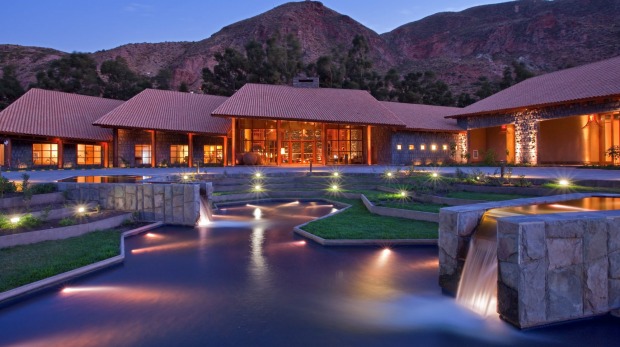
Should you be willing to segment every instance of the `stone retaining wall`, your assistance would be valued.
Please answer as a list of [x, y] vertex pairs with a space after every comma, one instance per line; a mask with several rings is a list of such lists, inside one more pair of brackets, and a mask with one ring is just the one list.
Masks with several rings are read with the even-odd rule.
[[526, 328], [558, 322], [604, 314], [620, 307], [620, 211], [603, 211], [605, 212], [572, 213], [538, 216], [509, 217], [500, 220], [498, 224], [498, 309], [503, 319], [521, 328]]
[[[602, 211], [507, 217], [498, 219], [498, 260], [499, 264], [498, 311], [503, 318], [521, 328], [537, 326], [566, 320], [586, 317], [607, 312], [620, 307], [620, 211]], [[570, 194], [492, 202], [444, 208], [440, 209], [439, 234], [439, 284], [446, 293], [456, 294], [471, 237], [485, 212], [495, 208], [552, 203], [595, 196], [619, 196], [610, 194], [590, 193]]]
[[40, 230], [2, 236], [0, 238], [0, 249], [20, 245], [31, 244], [44, 241], [65, 239], [78, 236], [98, 230], [104, 230], [113, 228], [119, 226], [127, 219], [131, 219], [132, 215], [129, 213], [89, 223], [75, 225], [71, 226]]
[[77, 201], [82, 203], [91, 202], [97, 202], [103, 209], [138, 212], [138, 218], [143, 221], [160, 221], [170, 224], [194, 226], [199, 218], [200, 210], [200, 184], [140, 184], [106, 183], [89, 184], [85, 183], [71, 183], [59, 182], [58, 186], [60, 191], [66, 191], [68, 201]]
[[[38, 205], [57, 204], [62, 204], [65, 200], [62, 192], [56, 192], [55, 193], [39, 194], [33, 195], [30, 202], [30, 206]], [[0, 209], [8, 209], [21, 207], [25, 207], [26, 203], [21, 195], [16, 197], [6, 198], [0, 199]]]

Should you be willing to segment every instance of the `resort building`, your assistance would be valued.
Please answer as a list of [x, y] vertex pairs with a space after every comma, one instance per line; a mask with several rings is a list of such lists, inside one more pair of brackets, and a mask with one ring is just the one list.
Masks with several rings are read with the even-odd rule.
[[467, 149], [467, 139], [466, 132], [457, 126], [457, 121], [444, 118], [460, 111], [461, 108], [414, 104], [391, 102], [381, 102], [387, 109], [391, 111], [405, 124], [405, 128], [392, 131], [386, 128], [377, 129], [377, 131], [389, 132], [382, 137], [390, 139], [389, 147], [385, 147], [383, 156], [389, 158], [388, 163], [395, 165], [415, 165], [446, 164], [464, 162]]
[[94, 122], [97, 126], [111, 128], [113, 133], [113, 142], [112, 146], [114, 167], [151, 167], [211, 165], [225, 165], [227, 156], [227, 141], [231, 120], [212, 117], [211, 113], [228, 98], [226, 97], [159, 90], [147, 89], [132, 98]]
[[403, 128], [405, 124], [366, 91], [311, 87], [318, 84], [314, 79], [298, 82], [293, 86], [254, 84], [246, 84], [213, 112], [213, 116], [230, 118], [232, 125], [231, 137], [232, 141], [231, 151], [235, 156], [235, 164], [288, 165], [316, 163], [328, 165], [351, 164], [370, 164], [390, 160], [386, 158], [376, 158], [377, 146], [382, 146], [383, 139], [374, 137], [372, 129], [378, 127], [392, 127]]
[[469, 155], [472, 162], [479, 162], [489, 157], [509, 162], [534, 164], [610, 164], [612, 158], [605, 153], [611, 147], [620, 145], [620, 56], [602, 61], [531, 78], [469, 106], [450, 117], [457, 120], [460, 128], [467, 130]]
[[123, 101], [44, 90], [33, 88], [0, 113], [0, 162], [4, 167], [21, 168], [39, 167], [44, 168], [99, 167], [109, 167], [109, 144], [113, 138], [113, 131], [92, 125], [94, 121], [121, 105]]

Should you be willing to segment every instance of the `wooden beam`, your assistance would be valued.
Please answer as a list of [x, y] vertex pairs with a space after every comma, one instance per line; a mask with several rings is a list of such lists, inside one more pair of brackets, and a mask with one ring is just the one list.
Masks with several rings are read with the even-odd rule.
[[277, 166], [281, 166], [282, 162], [282, 157], [281, 150], [282, 146], [281, 127], [281, 120], [276, 120], [276, 125], [277, 151], [276, 155], [277, 159]]
[[188, 165], [190, 168], [193, 167], [193, 135], [194, 134], [190, 133], [188, 135]]
[[228, 150], [228, 138], [227, 136], [223, 136], [223, 166], [228, 166], [229, 155]]
[[156, 131], [154, 130], [152, 130], [151, 135], [151, 167], [155, 167], [156, 165], [157, 156], [156, 155]]
[[366, 137], [367, 141], [366, 146], [367, 160], [367, 165], [372, 165], [372, 155], [371, 150], [372, 146], [371, 139], [371, 127], [372, 126], [368, 125], [366, 127]]
[[7, 165], [5, 166], [10, 168], [12, 164], [12, 140], [10, 139], [5, 139], [6, 143], [4, 147], [4, 159], [6, 164]]
[[108, 166], [109, 168], [109, 152], [108, 143], [106, 142], [102, 142], [101, 145], [103, 149], [103, 167], [107, 168]]
[[231, 148], [231, 156], [232, 154], [231, 166], [236, 166], [236, 141], [237, 143], [236, 134], [236, 120], [233, 116], [231, 119], [231, 141], [232, 139]]
[[58, 139], [57, 141], [58, 153], [58, 158], [57, 167], [60, 169], [64, 168], [63, 167], [64, 158], [63, 143], [62, 139]]

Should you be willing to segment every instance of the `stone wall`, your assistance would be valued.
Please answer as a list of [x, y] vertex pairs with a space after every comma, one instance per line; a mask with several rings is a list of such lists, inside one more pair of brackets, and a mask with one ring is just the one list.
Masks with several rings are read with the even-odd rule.
[[542, 216], [512, 217], [501, 219], [498, 224], [498, 310], [504, 319], [521, 328], [525, 328], [604, 314], [620, 307], [620, 211], [604, 211], [606, 212], [571, 213]]
[[144, 130], [138, 130], [118, 129], [118, 153], [119, 165], [122, 165], [123, 161], [121, 158], [127, 161], [131, 167], [136, 166], [135, 155], [135, 145], [139, 144], [144, 145], [151, 145], [151, 134]]
[[[391, 164], [398, 165], [417, 165], [440, 164], [450, 160], [456, 160], [457, 158], [450, 158], [450, 143], [459, 144], [459, 138], [458, 133], [440, 132], [399, 131], [392, 134], [391, 141]], [[431, 148], [432, 144], [437, 146], [435, 152]], [[410, 145], [414, 146], [413, 150], [408, 149]], [[461, 150], [457, 148], [456, 157]], [[402, 146], [400, 150], [396, 149], [398, 145]], [[444, 145], [448, 146], [446, 150], [442, 149]], [[424, 150], [421, 149], [421, 145], [425, 146]]]
[[[620, 211], [603, 211], [498, 218], [498, 311], [503, 318], [521, 328], [537, 326], [566, 320], [586, 317], [607, 312], [620, 307]], [[483, 215], [488, 209], [551, 203], [602, 195], [594, 193], [583, 193], [510, 200], [444, 208], [440, 209], [439, 230], [439, 284], [446, 293], [456, 294], [471, 238]]]
[[171, 224], [194, 226], [199, 218], [200, 204], [200, 184], [102, 184], [72, 183], [58, 182], [59, 191], [66, 192], [67, 200], [84, 203], [93, 202], [98, 204], [104, 209], [137, 212], [139, 220], [148, 221], [161, 221]]

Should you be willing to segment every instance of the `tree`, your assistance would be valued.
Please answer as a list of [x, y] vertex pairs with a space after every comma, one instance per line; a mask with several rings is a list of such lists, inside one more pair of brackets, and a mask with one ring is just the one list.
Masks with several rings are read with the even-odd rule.
[[154, 78], [154, 83], [157, 89], [163, 90], [167, 90], [171, 89], [171, 87], [172, 73], [170, 69], [160, 69], [158, 73]]
[[18, 80], [16, 75], [15, 66], [4, 66], [2, 69], [2, 78], [0, 78], [0, 110], [5, 108], [24, 94], [25, 92]]
[[247, 82], [248, 61], [244, 55], [232, 48], [226, 48], [223, 54], [217, 52], [214, 56], [217, 62], [212, 71], [208, 68], [204, 68], [202, 73], [203, 81], [202, 89], [205, 93], [219, 95], [230, 96]]
[[347, 88], [358, 89], [366, 89], [366, 78], [372, 67], [372, 61], [368, 58], [369, 48], [368, 43], [365, 37], [361, 35], [356, 35], [352, 41], [352, 47], [349, 49], [346, 62], [346, 77], [345, 82]]
[[44, 89], [61, 91], [65, 92], [96, 96], [101, 96], [104, 84], [97, 71], [97, 66], [95, 61], [86, 53], [78, 53], [74, 52], [52, 62], [46, 71], [41, 71], [36, 74], [37, 82], [32, 86]]
[[103, 97], [123, 100], [127, 100], [144, 90], [144, 89], [152, 87], [151, 82], [147, 79], [134, 73], [129, 67], [126, 60], [122, 57], [118, 56], [113, 60], [108, 60], [103, 62], [100, 69], [101, 73], [107, 80], [107, 82], [103, 90]]
[[189, 88], [186, 82], [182, 82], [179, 87], [178, 91], [181, 92], [189, 93], [187, 92], [189, 92]]
[[472, 84], [479, 87], [475, 94], [479, 100], [483, 99], [487, 97], [496, 93], [499, 89], [497, 85], [493, 83], [485, 76], [480, 76], [477, 81]]

